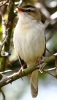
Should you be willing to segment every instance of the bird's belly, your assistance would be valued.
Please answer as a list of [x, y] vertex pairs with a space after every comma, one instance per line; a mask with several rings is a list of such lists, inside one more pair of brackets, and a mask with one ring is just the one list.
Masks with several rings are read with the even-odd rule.
[[17, 35], [14, 36], [14, 42], [15, 40], [14, 45], [14, 47], [17, 52], [18, 55], [28, 64], [32, 64], [36, 58], [38, 58], [42, 56], [44, 52], [45, 46], [45, 39], [44, 32], [41, 33], [41, 30], [38, 34], [38, 32], [34, 32], [33, 30], [33, 32], [26, 34], [28, 35], [22, 34], [22, 32], [19, 33], [17, 37]]

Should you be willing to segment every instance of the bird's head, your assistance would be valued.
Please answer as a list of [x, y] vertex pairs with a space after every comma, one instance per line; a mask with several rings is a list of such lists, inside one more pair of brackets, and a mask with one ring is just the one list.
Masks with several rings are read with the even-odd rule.
[[40, 9], [34, 8], [36, 7], [29, 5], [25, 5], [27, 6], [19, 7], [18, 6], [19, 17], [20, 19], [20, 17], [24, 19], [25, 21], [27, 17], [28, 18], [31, 19], [29, 18], [39, 21], [41, 20], [41, 16], [39, 10]]

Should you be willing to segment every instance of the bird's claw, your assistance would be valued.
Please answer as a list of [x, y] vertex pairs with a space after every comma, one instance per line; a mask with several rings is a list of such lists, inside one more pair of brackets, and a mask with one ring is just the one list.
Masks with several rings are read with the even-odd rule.
[[39, 69], [40, 73], [43, 73], [43, 69], [46, 64], [47, 63], [42, 63], [39, 65]]

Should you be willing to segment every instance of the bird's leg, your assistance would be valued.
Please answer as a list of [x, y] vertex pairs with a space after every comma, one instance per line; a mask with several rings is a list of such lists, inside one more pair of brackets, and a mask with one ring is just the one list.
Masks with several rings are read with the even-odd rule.
[[18, 56], [21, 67], [19, 71], [18, 70], [19, 74], [23, 74], [22, 73], [24, 70], [25, 68], [26, 70], [27, 66], [25, 62], [21, 59], [19, 55]]
[[34, 63], [36, 65], [40, 65], [41, 61], [41, 58], [37, 58]]
[[44, 64], [44, 61], [47, 57], [42, 56], [41, 61], [40, 63], [39, 61], [39, 70], [42, 74], [43, 73], [43, 69], [46, 64], [45, 62]]
[[19, 72], [20, 75], [23, 71], [23, 65], [18, 72]]
[[24, 63], [18, 72], [20, 73], [18, 74], [22, 74], [23, 71], [27, 68], [25, 63]]

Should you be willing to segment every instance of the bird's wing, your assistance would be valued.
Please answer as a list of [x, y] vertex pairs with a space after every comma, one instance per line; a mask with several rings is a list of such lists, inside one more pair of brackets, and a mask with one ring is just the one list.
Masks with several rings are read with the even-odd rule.
[[44, 57], [46, 54], [46, 36], [45, 38], [45, 47], [43, 55]]

